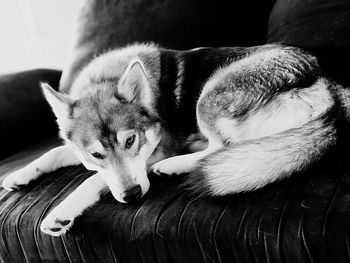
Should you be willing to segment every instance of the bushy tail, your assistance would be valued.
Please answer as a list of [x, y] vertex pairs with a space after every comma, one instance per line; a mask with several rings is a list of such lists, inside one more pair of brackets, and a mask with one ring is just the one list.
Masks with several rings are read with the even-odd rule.
[[336, 141], [336, 132], [333, 122], [327, 121], [325, 117], [322, 117], [309, 122], [298, 128], [290, 129], [275, 135], [254, 140], [243, 142], [220, 150], [211, 154], [200, 161], [200, 167], [195, 173], [191, 174], [185, 179], [184, 186], [194, 194], [199, 195], [221, 196], [235, 193], [248, 191], [262, 187], [272, 182], [289, 176], [304, 169], [313, 162], [319, 159]]

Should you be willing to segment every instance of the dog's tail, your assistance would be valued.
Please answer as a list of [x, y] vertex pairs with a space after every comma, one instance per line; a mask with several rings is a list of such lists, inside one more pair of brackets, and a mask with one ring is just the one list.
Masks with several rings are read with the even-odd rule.
[[199, 168], [185, 179], [184, 186], [192, 193], [196, 195], [219, 196], [248, 191], [262, 187], [270, 183], [289, 176], [293, 173], [301, 171], [320, 158], [336, 141], [336, 131], [334, 126], [334, 122], [324, 116], [307, 123], [300, 127], [288, 130], [268, 137], [242, 142], [232, 146], [221, 149], [207, 156], [199, 162]]

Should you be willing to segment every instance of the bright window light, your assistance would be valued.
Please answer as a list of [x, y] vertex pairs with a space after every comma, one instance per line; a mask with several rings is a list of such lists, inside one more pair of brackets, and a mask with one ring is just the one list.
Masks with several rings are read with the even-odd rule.
[[74, 32], [77, 14], [82, 1], [81, 0], [0, 0], [0, 73], [5, 73], [35, 68], [46, 68], [63, 69], [66, 61]]

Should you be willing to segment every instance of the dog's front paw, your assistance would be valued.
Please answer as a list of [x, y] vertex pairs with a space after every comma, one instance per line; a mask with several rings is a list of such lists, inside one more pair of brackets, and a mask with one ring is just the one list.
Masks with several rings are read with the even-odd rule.
[[188, 172], [187, 171], [179, 162], [177, 158], [178, 157], [170, 157], [172, 158], [165, 159], [161, 161], [156, 163], [152, 166], [150, 170], [154, 173], [160, 176], [167, 175], [167, 176], [178, 175], [184, 173]]
[[72, 218], [66, 213], [58, 206], [43, 220], [40, 227], [41, 231], [47, 234], [54, 236], [59, 236], [66, 233], [70, 228], [73, 224], [74, 218]]
[[29, 173], [35, 173], [35, 171], [31, 171], [25, 168], [22, 168], [12, 173], [5, 178], [2, 183], [2, 187], [7, 190], [9, 191], [18, 190], [19, 188], [28, 184], [30, 180], [27, 180], [30, 178], [35, 176], [37, 175], [32, 175]]

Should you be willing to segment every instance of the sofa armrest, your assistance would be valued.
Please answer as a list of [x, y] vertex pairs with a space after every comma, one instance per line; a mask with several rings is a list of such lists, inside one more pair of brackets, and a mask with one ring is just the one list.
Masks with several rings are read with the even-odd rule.
[[40, 82], [47, 82], [53, 87], [58, 88], [59, 79], [61, 75], [61, 71], [48, 69], [35, 69], [11, 74], [1, 75], [0, 80], [0, 160], [9, 155], [40, 140], [57, 135], [57, 127], [55, 122], [55, 118], [49, 106], [41, 93]]

